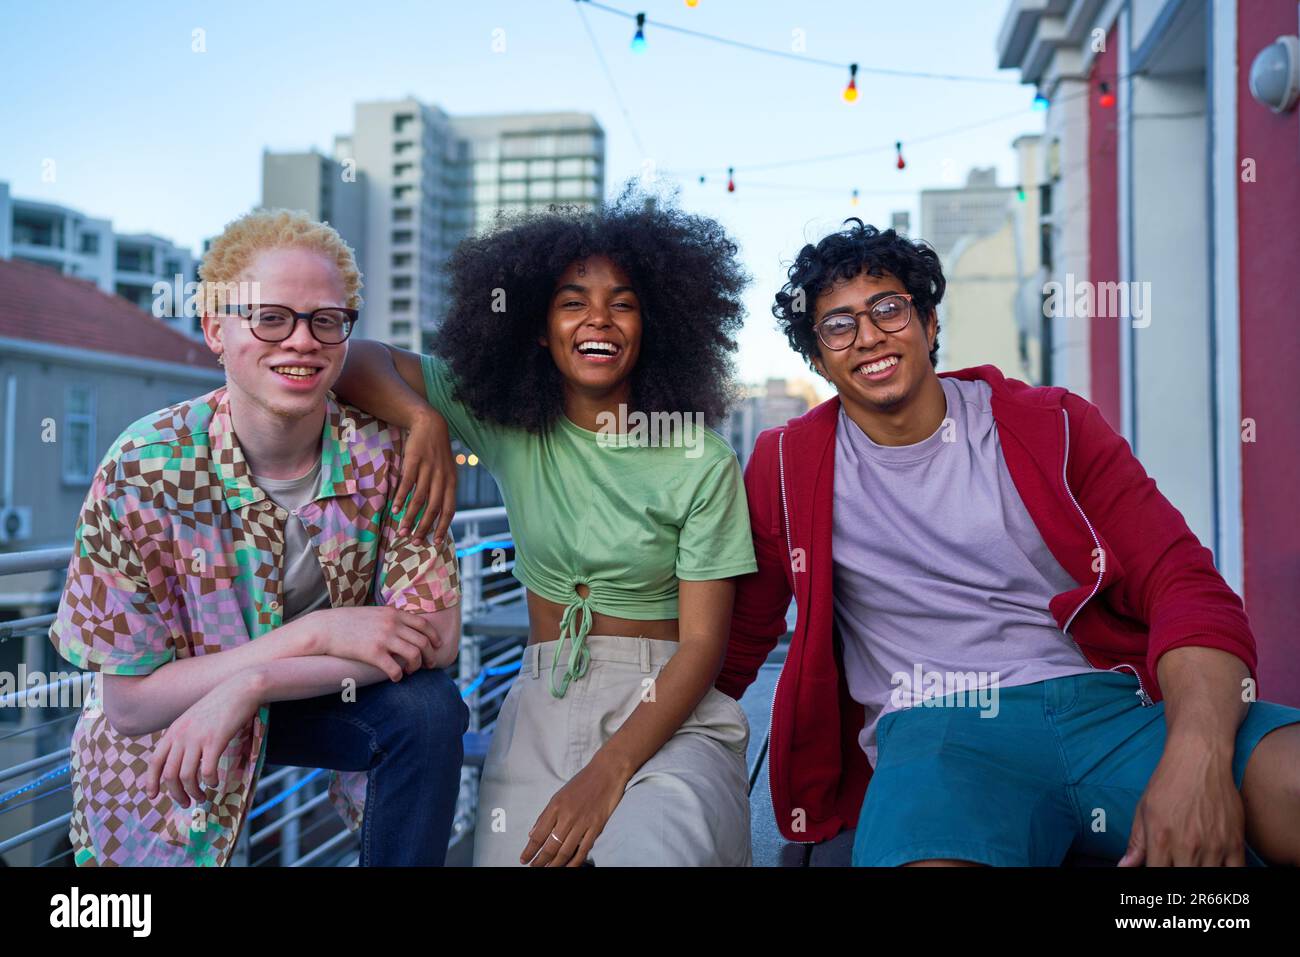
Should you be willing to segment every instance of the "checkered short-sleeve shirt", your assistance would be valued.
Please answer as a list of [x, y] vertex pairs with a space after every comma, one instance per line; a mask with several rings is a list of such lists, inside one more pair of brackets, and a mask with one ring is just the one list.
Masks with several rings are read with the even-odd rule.
[[[254, 484], [233, 430], [225, 387], [154, 413], [131, 425], [112, 445], [97, 471], [79, 519], [66, 586], [49, 636], [61, 654], [77, 667], [114, 674], [145, 675], [179, 657], [218, 653], [267, 634], [282, 624], [285, 527], [289, 514]], [[106, 721], [96, 680], [73, 733], [71, 746], [74, 795], [71, 837], [78, 865], [225, 865], [248, 812], [265, 755], [269, 709], [265, 706], [230, 743], [219, 762], [219, 783], [201, 808], [186, 808], [164, 792], [151, 801], [142, 787], [148, 761], [164, 731], [136, 736], [121, 735]], [[322, 439], [321, 479], [314, 500], [298, 510], [320, 564], [332, 607], [385, 604], [425, 614], [459, 602], [459, 582], [450, 535], [437, 550], [429, 541], [399, 535], [389, 506], [400, 479], [403, 432], [338, 401], [329, 393]], [[333, 773], [329, 796], [350, 828], [359, 827], [364, 809], [365, 773]]]

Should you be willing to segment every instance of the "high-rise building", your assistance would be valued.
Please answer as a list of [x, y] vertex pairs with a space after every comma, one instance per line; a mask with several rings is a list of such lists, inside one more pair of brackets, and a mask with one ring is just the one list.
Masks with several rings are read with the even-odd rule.
[[[411, 99], [357, 104], [353, 132], [336, 137], [332, 160], [315, 153], [265, 154], [263, 162], [263, 206], [304, 209], [321, 220], [332, 202], [336, 227], [360, 254], [365, 281], [365, 304], [358, 333], [404, 348], [420, 349], [446, 309], [447, 281], [442, 268], [459, 240], [490, 227], [498, 212], [519, 213], [559, 203], [595, 208], [604, 198], [604, 131], [592, 115], [583, 113], [510, 114], [451, 117], [436, 107]], [[342, 205], [359, 196], [359, 210]]]
[[445, 309], [446, 281], [441, 269], [456, 243], [469, 232], [467, 147], [451, 130], [448, 118], [440, 109], [412, 99], [356, 104], [353, 133], [336, 139], [334, 159], [365, 177], [365, 211], [364, 246], [366, 255], [364, 334], [403, 348], [418, 349]]
[[468, 143], [472, 191], [472, 229], [478, 233], [490, 227], [499, 211], [507, 214], [543, 209], [554, 203], [590, 208], [600, 205], [604, 195], [604, 131], [594, 117], [585, 113], [541, 113], [451, 117], [451, 125], [456, 134]]
[[312, 218], [332, 225], [353, 250], [363, 274], [366, 270], [365, 247], [365, 195], [367, 177], [350, 163], [343, 163], [315, 151], [296, 153], [274, 153], [264, 150], [262, 168], [262, 208], [281, 208], [304, 211]]
[[[200, 335], [197, 320], [183, 315], [184, 285], [195, 281], [197, 268], [191, 251], [154, 234], [115, 234], [110, 220], [97, 218], [61, 205], [12, 197], [7, 183], [0, 180], [0, 258], [26, 262], [93, 283], [104, 292], [115, 293], [193, 337]], [[160, 298], [155, 287], [165, 282], [171, 294]]]
[[921, 191], [921, 238], [933, 246], [943, 261], [962, 237], [976, 238], [996, 232], [1003, 224], [1008, 201], [1016, 191], [1013, 187], [1001, 187], [996, 184], [996, 170], [992, 168], [972, 168], [969, 173], [965, 187], [953, 188], [927, 189]]

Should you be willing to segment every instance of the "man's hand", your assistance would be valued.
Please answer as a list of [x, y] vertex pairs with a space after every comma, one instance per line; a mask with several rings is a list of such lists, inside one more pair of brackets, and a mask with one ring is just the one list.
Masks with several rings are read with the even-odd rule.
[[358, 606], [354, 607], [322, 609], [307, 616], [316, 639], [313, 652], [365, 663], [383, 671], [394, 682], [424, 667], [446, 667], [448, 646], [428, 617], [388, 606]]
[[536, 867], [580, 866], [623, 796], [628, 778], [597, 756], [558, 791], [543, 810], [529, 833], [529, 840], [520, 859], [521, 863]]
[[434, 546], [440, 546], [449, 528], [455, 511], [457, 471], [451, 448], [450, 433], [444, 418], [429, 410], [416, 419], [409, 430], [403, 454], [402, 476], [392, 504], [395, 511], [400, 511], [408, 493], [412, 496], [400, 523], [399, 534], [409, 534], [415, 518], [423, 508], [424, 513], [414, 531], [414, 536], [419, 539], [434, 529]]
[[174, 721], [160, 739], [149, 762], [145, 783], [146, 794], [152, 799], [157, 797], [161, 787], [186, 807], [205, 800], [203, 785], [213, 789], [219, 784], [218, 762], [229, 743], [254, 716], [260, 705], [260, 673], [256, 668], [229, 677], [189, 708]]
[[1232, 777], [1232, 754], [1192, 740], [1169, 742], [1136, 809], [1127, 850], [1118, 866], [1245, 866], [1245, 820], [1243, 802]]

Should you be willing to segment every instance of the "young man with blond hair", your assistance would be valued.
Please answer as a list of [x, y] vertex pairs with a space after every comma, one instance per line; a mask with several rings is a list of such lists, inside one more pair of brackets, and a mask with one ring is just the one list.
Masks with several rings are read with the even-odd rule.
[[339, 401], [332, 394], [356, 320], [361, 281], [352, 252], [334, 229], [296, 212], [256, 211], [229, 224], [203, 263], [203, 336], [227, 372], [225, 386], [148, 415], [126, 429], [104, 456], [82, 509], [66, 585], [50, 638], [72, 664], [100, 673], [70, 742], [75, 791], [71, 836], [78, 865], [225, 865], [247, 821], [263, 763], [332, 768], [331, 799], [360, 839], [361, 865], [442, 863], [454, 813], [468, 712], [448, 672], [459, 643], [459, 584], [450, 536], [438, 544], [401, 533], [399, 491], [404, 437], [400, 430]]

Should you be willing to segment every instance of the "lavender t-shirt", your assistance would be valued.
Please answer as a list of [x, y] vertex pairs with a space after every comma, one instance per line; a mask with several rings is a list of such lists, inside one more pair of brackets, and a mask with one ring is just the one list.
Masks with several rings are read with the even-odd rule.
[[835, 617], [843, 643], [843, 657], [850, 694], [866, 708], [867, 721], [858, 739], [874, 767], [877, 758], [876, 725], [884, 714], [959, 691], [970, 705], [996, 712], [996, 689], [1094, 670], [1047, 610], [1050, 598], [1077, 585], [1049, 551], [1020, 498], [1005, 464], [990, 406], [991, 387], [985, 382], [941, 377], [948, 412], [938, 431], [911, 446], [878, 446], [841, 408], [836, 435], [833, 535]]

